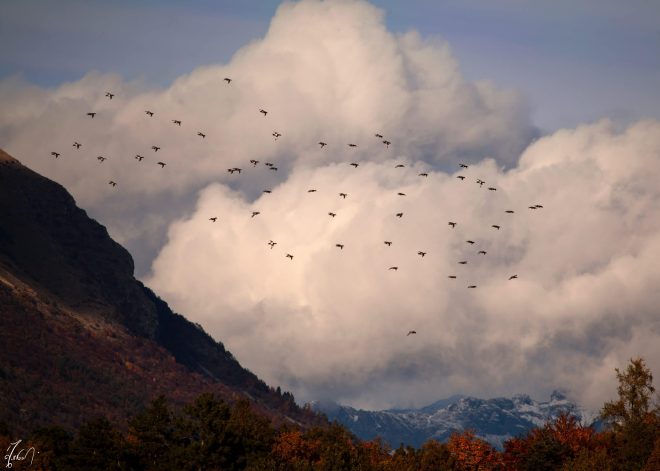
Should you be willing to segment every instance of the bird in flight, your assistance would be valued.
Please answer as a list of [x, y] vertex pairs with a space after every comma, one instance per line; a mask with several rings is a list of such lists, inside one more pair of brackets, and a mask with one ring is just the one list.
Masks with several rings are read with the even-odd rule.
[[57, 159], [60, 155], [60, 153], [53, 151], [51, 153], [52, 157], [53, 156]]
[[496, 188], [494, 187], [488, 187], [488, 190], [492, 191], [496, 191]]
[[337, 247], [343, 250], [344, 246], [345, 245], [341, 244], [337, 243], [336, 246]]
[[398, 196], [406, 196], [405, 193], [399, 192], [398, 191]]
[[403, 164], [398, 164], [394, 167], [397, 168], [403, 168], [406, 166]]
[[162, 169], [163, 168], [164, 168], [166, 164], [167, 163], [161, 162], [160, 161], [156, 163], [158, 164], [156, 165], [160, 165]]
[[160, 147], [154, 145], [155, 146], [150, 147], [155, 151], [153, 152], [157, 152], [160, 148]]
[[179, 120], [172, 120], [173, 123], [179, 126], [181, 126], [181, 121]]
[[378, 133], [377, 134], [376, 132], [375, 137], [382, 139], [383, 137], [384, 136]]
[[357, 147], [357, 144], [351, 143], [347, 144], [349, 147]]
[[512, 214], [515, 212], [512, 210], [506, 210], [505, 213]]
[[397, 271], [398, 269], [398, 267], [396, 266], [392, 266], [387, 270], [392, 270]]
[[256, 166], [259, 162], [258, 160], [252, 159], [251, 158], [250, 163], [254, 165], [253, 166], [257, 167]]
[[480, 179], [477, 179], [476, 182], [477, 183], [481, 186], [479, 187], [484, 186], [482, 185], [486, 182]]
[[318, 143], [321, 147], [322, 148], [328, 144], [322, 141], [321, 141]]
[[463, 168], [467, 169], [468, 167], [469, 166], [463, 163], [462, 163], [460, 164], [459, 164], [461, 168]]
[[102, 156], [98, 156], [97, 159], [101, 163], [103, 163], [106, 159], [107, 161], [107, 158]]
[[356, 168], [360, 165], [357, 163], [351, 163], [349, 164], [355, 168]]
[[388, 246], [388, 247], [392, 245], [392, 242], [390, 241], [384, 241], [384, 244]]
[[449, 275], [448, 278], [452, 279], [456, 279], [457, 278], [456, 275]]
[[236, 167], [228, 169], [228, 172], [232, 174], [235, 172], [238, 172], [240, 174], [242, 169]]
[[398, 212], [400, 213], [396, 213], [396, 217], [402, 218], [403, 214], [403, 212]]
[[310, 189], [309, 188], [308, 193], [312, 193], [318, 191], [315, 189]]
[[407, 336], [416, 334], [416, 331], [412, 330], [411, 330], [405, 335]]
[[144, 158], [144, 157], [138, 154], [136, 156], [135, 154], [135, 159], [141, 162]]
[[491, 227], [496, 229], [499, 230], [500, 228], [500, 226], [498, 225], [492, 225]]
[[465, 265], [466, 263], [467, 265], [467, 261], [460, 261], [457, 263]]
[[276, 167], [272, 166], [268, 168], [271, 170], [276, 171], [279, 169]]
[[105, 96], [109, 98], [110, 99], [112, 99], [115, 95], [112, 93], [108, 91], [109, 92], [106, 92]]
[[390, 147], [388, 146], [392, 143], [388, 140], [383, 140], [382, 142], [387, 146], [385, 147]]
[[263, 114], [265, 116], [266, 116], [268, 112], [266, 110], [262, 109], [260, 109], [259, 112]]
[[218, 217], [212, 217], [208, 219], [211, 220], [209, 221], [216, 222], [217, 218]]
[[334, 218], [336, 215], [337, 214], [333, 212], [329, 212], [328, 215]]
[[538, 204], [536, 204], [535, 207], [539, 209], [542, 209], [543, 207], [542, 205]]
[[421, 256], [423, 258], [426, 254], [426, 252], [420, 251], [418, 251], [417, 254]]
[[197, 132], [197, 135], [203, 138], [207, 137], [205, 136], [207, 135], [201, 132]]
[[510, 280], [517, 279], [518, 277], [518, 275], [516, 274], [512, 275], [511, 275], [508, 280]]
[[291, 259], [292, 260], [293, 260], [293, 256], [292, 254], [288, 254], [287, 252], [286, 257], [287, 257]]
[[455, 178], [462, 180], [466, 179], [465, 178], [465, 176], [459, 175]]
[[271, 248], [272, 251], [273, 248], [277, 243], [272, 240], [271, 239], [268, 243], [268, 244]]
[[251, 213], [251, 217], [253, 218], [261, 213], [258, 211], [254, 211]]
[[227, 84], [230, 84], [232, 80], [231, 78], [225, 77], [224, 80], [225, 82], [226, 80]]
[[486, 251], [482, 250], [477, 253], [479, 254], [486, 255], [487, 253]]
[[535, 206], [529, 206], [529, 209], [534, 210], [539, 209]]
[[428, 173], [420, 173], [419, 176], [426, 177], [428, 177]]
[[145, 112], [149, 117], [153, 117], [154, 116], [154, 112], [153, 112], [149, 110], [145, 110]]
[[263, 165], [270, 167], [271, 167], [275, 164], [269, 163], [271, 162], [267, 162]]
[[73, 146], [77, 148], [78, 149], [80, 148], [82, 144], [78, 143], [79, 142], [74, 142]]
[[470, 285], [466, 288], [475, 288], [478, 286], [474, 285]]
[[117, 183], [113, 181], [109, 181], [109, 185], [113, 186], [114, 188], [117, 184]]
[[474, 244], [475, 242], [471, 240], [466, 240], [466, 242], [470, 244]]
[[280, 136], [281, 138], [282, 134], [276, 131], [275, 130], [272, 134], [276, 141]]
[[455, 228], [457, 224], [458, 223], [450, 221], [449, 223], [448, 221], [448, 225], [452, 226], [452, 228]]
[[86, 114], [92, 118], [94, 118], [97, 113], [95, 112], [89, 112]]
[[269, 194], [273, 192], [270, 190], [263, 190], [263, 193], [266, 193]]
[[339, 193], [339, 196], [345, 199], [347, 197], [347, 193]]

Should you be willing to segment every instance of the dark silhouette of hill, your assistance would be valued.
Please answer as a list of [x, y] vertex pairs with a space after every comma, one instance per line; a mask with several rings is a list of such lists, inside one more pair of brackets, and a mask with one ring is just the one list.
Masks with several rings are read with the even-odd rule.
[[175, 405], [188, 402], [203, 392], [213, 392], [230, 401], [248, 397], [257, 409], [280, 423], [291, 422], [307, 425], [322, 423], [323, 419], [306, 409], [298, 408], [290, 394], [273, 389], [239, 364], [233, 355], [196, 325], [170, 310], [167, 304], [133, 276], [133, 260], [128, 252], [110, 238], [104, 226], [89, 218], [62, 186], [28, 169], [0, 149], [0, 404], [0, 419], [17, 431], [28, 430], [37, 425], [58, 424], [74, 427], [96, 415], [105, 415], [118, 424], [141, 409], [154, 397], [163, 394]]

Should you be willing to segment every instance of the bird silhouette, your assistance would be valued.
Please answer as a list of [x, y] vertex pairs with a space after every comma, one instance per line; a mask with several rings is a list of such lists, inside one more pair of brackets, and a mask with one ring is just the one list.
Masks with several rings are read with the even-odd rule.
[[463, 265], [467, 264], [467, 261], [459, 261], [458, 263]]
[[211, 220], [209, 221], [216, 222], [217, 218], [218, 217], [212, 217], [208, 219]]
[[387, 146], [385, 147], [390, 147], [388, 146], [392, 143], [388, 140], [383, 140], [382, 142]]
[[428, 177], [428, 173], [420, 173], [419, 176], [426, 177]]
[[535, 207], [539, 209], [542, 209], [543, 207], [542, 205], [538, 204], [536, 204]]
[[388, 246], [388, 247], [392, 245], [392, 242], [390, 241], [384, 241], [384, 244]]
[[135, 154], [135, 159], [141, 162], [144, 158], [145, 157], [138, 154], [136, 156]]
[[455, 228], [457, 224], [458, 223], [450, 221], [449, 223], [448, 221], [448, 225], [452, 226], [452, 228]]
[[275, 130], [272, 134], [276, 141], [280, 136], [281, 138], [282, 134], [276, 131]]
[[449, 275], [448, 278], [452, 279], [456, 279], [457, 278], [456, 275]]
[[109, 98], [110, 99], [111, 99], [115, 96], [114, 94], [110, 92], [106, 92], [105, 96]]
[[230, 168], [229, 167], [228, 172], [232, 174], [235, 172], [238, 172], [240, 174], [242, 169], [235, 167], [234, 168]]
[[95, 112], [89, 112], [88, 111], [87, 116], [91, 116], [89, 117], [94, 118], [97, 113]]
[[492, 191], [496, 191], [496, 188], [494, 187], [488, 187], [488, 190]]
[[277, 243], [272, 240], [271, 239], [268, 243], [268, 244], [271, 248], [272, 251], [273, 248]]
[[155, 151], [153, 152], [157, 152], [160, 148], [160, 147], [154, 145], [155, 146], [150, 147]]
[[257, 167], [255, 166], [260, 162], [257, 160], [251, 159], [250, 162], [253, 166]]
[[351, 163], [349, 164], [355, 168], [356, 168], [360, 165], [357, 163]]
[[156, 165], [160, 165], [162, 169], [163, 168], [164, 168], [166, 164], [166, 163], [160, 161], [156, 163], [158, 164]]
[[466, 179], [465, 178], [465, 176], [459, 175], [455, 178], [462, 180]]
[[475, 242], [471, 240], [466, 240], [466, 242], [470, 244], [474, 244]]
[[394, 167], [397, 168], [403, 168], [406, 166], [403, 164], [398, 164]]
[[230, 84], [232, 80], [231, 78], [225, 77], [224, 80], [225, 82], [226, 80], [227, 84]]
[[83, 145], [77, 142], [74, 142], [73, 147], [76, 147], [77, 149], [81, 149], [79, 148]]
[[397, 196], [406, 196], [405, 193], [400, 192], [396, 193], [399, 195]]
[[109, 181], [109, 185], [113, 186], [114, 188], [117, 184], [117, 183], [113, 181]]
[[478, 252], [478, 254], [485, 255], [487, 254], [487, 252], [483, 250], [482, 250]]
[[[272, 167], [274, 164], [270, 162], [267, 162], [263, 165], [270, 167]], [[252, 160], [251, 162], [253, 162]]]
[[477, 183], [480, 185], [481, 188], [485, 182], [486, 181], [480, 180], [482, 179], [477, 179], [476, 182]]
[[378, 133], [377, 134], [376, 132], [375, 137], [382, 139], [383, 137], [384, 136]]
[[269, 194], [273, 192], [270, 190], [263, 190], [263, 193], [266, 193]]
[[201, 132], [197, 132], [197, 135], [203, 138], [207, 137], [205, 136], [207, 135]]
[[411, 330], [405, 335], [407, 336], [411, 335], [416, 334], [416, 331], [412, 330]]
[[106, 159], [107, 161], [107, 158], [102, 156], [98, 156], [97, 159], [101, 163], [103, 163]]
[[326, 143], [321, 141], [318, 143], [321, 147], [322, 148], [328, 144]]
[[507, 279], [510, 280], [517, 279], [518, 277], [518, 275], [516, 274], [512, 275]]
[[492, 225], [491, 227], [496, 229], [499, 230], [500, 228], [500, 226], [498, 225]]
[[529, 209], [534, 210], [539, 209], [535, 206], [529, 206]]
[[181, 126], [181, 121], [179, 120], [172, 120], [173, 123], [179, 126]]
[[463, 168], [467, 169], [468, 167], [469, 166], [463, 163], [462, 163], [458, 165], [461, 167], [459, 168]]
[[397, 271], [398, 269], [398, 267], [396, 266], [392, 266], [387, 270], [392, 270]]
[[268, 168], [273, 171], [277, 171], [279, 169], [276, 167], [272, 166]]
[[338, 244], [340, 243], [336, 244], [336, 248], [337, 247], [343, 250], [344, 246], [343, 244]]
[[287, 257], [291, 259], [292, 260], [293, 260], [293, 256], [292, 254], [288, 254], [287, 252], [286, 257]]
[[334, 218], [336, 215], [337, 214], [333, 212], [329, 212], [328, 215]]
[[398, 212], [400, 213], [396, 213], [396, 217], [402, 218], [403, 214], [403, 212]]
[[154, 112], [153, 112], [149, 110], [145, 110], [145, 112], [149, 117], [153, 117], [154, 116]]
[[51, 153], [52, 157], [53, 155], [56, 159], [59, 158], [60, 154], [60, 153], [53, 151]]
[[357, 144], [351, 143], [347, 144], [349, 147], [357, 147]]
[[308, 193], [312, 193], [318, 191], [315, 189], [310, 189], [309, 188]]
[[471, 285], [467, 286], [467, 288], [475, 288], [478, 286], [474, 285]]
[[514, 213], [514, 210], [506, 210], [505, 213], [512, 214]]
[[258, 211], [253, 211], [251, 214], [251, 216], [252, 218], [260, 214], [260, 212]]
[[426, 254], [426, 252], [420, 251], [418, 251], [417, 254], [421, 256], [423, 258]]
[[265, 116], [266, 116], [268, 112], [266, 110], [262, 109], [260, 109], [259, 112], [263, 114]]
[[347, 193], [339, 193], [339, 196], [345, 199], [347, 197]]

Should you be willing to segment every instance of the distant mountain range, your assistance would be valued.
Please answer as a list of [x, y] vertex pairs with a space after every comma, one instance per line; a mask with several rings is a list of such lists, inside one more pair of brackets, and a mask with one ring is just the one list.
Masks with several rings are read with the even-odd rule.
[[326, 414], [331, 421], [335, 420], [344, 425], [360, 438], [367, 440], [380, 437], [391, 446], [395, 448], [401, 444], [419, 447], [427, 440], [434, 439], [442, 442], [447, 440], [453, 432], [471, 429], [480, 437], [498, 448], [508, 439], [522, 434], [549, 421], [566, 412], [589, 424], [593, 421], [593, 415], [581, 409], [561, 392], [555, 391], [548, 402], [538, 402], [523, 394], [507, 398], [482, 399], [457, 395], [418, 409], [395, 409], [379, 411], [360, 410], [329, 402], [315, 402], [313, 408]]
[[223, 345], [206, 334], [200, 326], [171, 311], [166, 303], [133, 276], [133, 259], [126, 250], [110, 238], [105, 228], [86, 214], [62, 186], [30, 170], [0, 149], [0, 426], [7, 426], [16, 434], [25, 433], [38, 426], [57, 425], [76, 429], [83, 421], [103, 415], [120, 427], [158, 395], [165, 395], [174, 406], [181, 406], [204, 392], [211, 392], [228, 402], [247, 398], [255, 409], [279, 423], [297, 424], [303, 427], [323, 423], [322, 418], [297, 406], [292, 395], [269, 386], [241, 365]]

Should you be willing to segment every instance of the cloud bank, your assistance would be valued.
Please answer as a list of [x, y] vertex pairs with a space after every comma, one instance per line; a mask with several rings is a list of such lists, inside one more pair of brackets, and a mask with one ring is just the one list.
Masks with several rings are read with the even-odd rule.
[[382, 11], [363, 1], [308, 1], [282, 4], [265, 37], [240, 49], [228, 64], [200, 67], [165, 89], [152, 89], [139, 81], [127, 82], [116, 76], [91, 72], [80, 80], [47, 91], [13, 78], [0, 83], [0, 138], [5, 149], [36, 170], [61, 183], [135, 255], [141, 276], [154, 263], [147, 280], [174, 308], [203, 325], [247, 366], [272, 384], [280, 384], [303, 400], [330, 398], [363, 407], [420, 405], [457, 392], [485, 396], [525, 392], [540, 396], [559, 386], [569, 389], [586, 404], [596, 406], [614, 389], [613, 369], [639, 353], [657, 370], [659, 360], [657, 298], [658, 215], [659, 123], [646, 120], [621, 131], [605, 121], [537, 139], [525, 101], [516, 93], [464, 79], [448, 45], [439, 38], [422, 38], [418, 33], [394, 34], [385, 29]]

